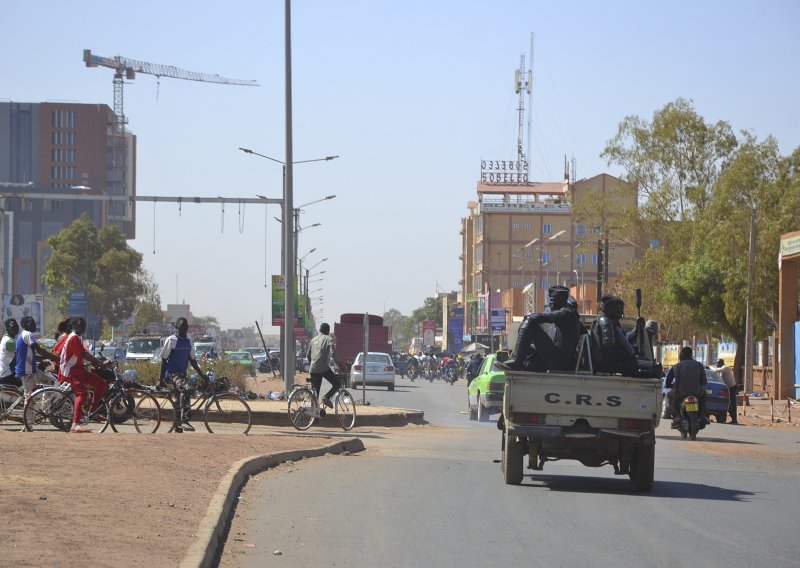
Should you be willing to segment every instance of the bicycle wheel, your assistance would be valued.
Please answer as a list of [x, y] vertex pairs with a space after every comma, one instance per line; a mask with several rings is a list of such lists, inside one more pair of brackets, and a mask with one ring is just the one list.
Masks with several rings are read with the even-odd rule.
[[345, 431], [349, 430], [354, 426], [356, 415], [355, 401], [349, 391], [342, 389], [337, 394], [335, 398], [335, 411], [336, 417], [340, 425]]
[[249, 405], [241, 398], [232, 393], [213, 394], [204, 408], [203, 415], [205, 425], [209, 433], [234, 434], [247, 434], [250, 430], [252, 418]]
[[65, 394], [59, 387], [50, 387], [36, 390], [24, 404], [23, 419], [26, 431], [69, 431], [72, 422], [74, 403], [73, 394]]
[[316, 418], [317, 400], [312, 390], [306, 387], [302, 387], [295, 390], [290, 396], [288, 400], [288, 414], [291, 424], [298, 430], [307, 430], [312, 425]]
[[24, 397], [22, 391], [12, 386], [4, 386], [0, 388], [0, 428], [17, 427], [22, 423], [24, 403]]
[[129, 416], [124, 419], [122, 423], [117, 422], [117, 414], [110, 412], [112, 430], [117, 431], [129, 432], [134, 430], [139, 433], [155, 433], [161, 422], [161, 412], [159, 404], [155, 397], [144, 391], [133, 389], [119, 394], [111, 403], [110, 408], [126, 406], [133, 402]]

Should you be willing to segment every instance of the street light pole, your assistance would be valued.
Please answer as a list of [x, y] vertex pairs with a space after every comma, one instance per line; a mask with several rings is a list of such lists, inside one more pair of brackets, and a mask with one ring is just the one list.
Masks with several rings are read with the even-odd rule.
[[560, 268], [559, 264], [560, 258], [560, 242], [559, 237], [563, 235], [567, 230], [561, 230], [554, 235], [549, 237], [548, 241], [556, 240], [557, 246], [557, 263], [556, 267], [557, 279], [556, 285], [560, 285]]
[[[536, 284], [536, 274], [535, 267], [537, 259], [533, 257], [532, 264], [532, 274], [533, 308], [530, 312], [535, 312], [538, 308], [537, 309], [538, 292]], [[523, 248], [527, 249], [537, 243], [540, 239], [538, 237], [525, 244]], [[541, 254], [541, 247], [539, 247], [539, 258]]]

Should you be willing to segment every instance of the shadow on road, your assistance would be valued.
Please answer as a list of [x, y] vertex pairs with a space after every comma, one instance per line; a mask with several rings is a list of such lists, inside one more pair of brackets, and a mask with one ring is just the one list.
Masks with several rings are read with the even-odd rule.
[[633, 490], [632, 486], [627, 476], [621, 476], [612, 479], [606, 478], [595, 478], [580, 476], [567, 476], [561, 475], [555, 476], [536, 474], [524, 476], [522, 485], [532, 489], [543, 488], [552, 491], [575, 493], [607, 493], [630, 494], [646, 497], [677, 498], [694, 500], [731, 501], [736, 502], [745, 501], [757, 494], [752, 492], [729, 489], [708, 484], [673, 481], [660, 481], [656, 478], [652, 491], [648, 493], [639, 493]]

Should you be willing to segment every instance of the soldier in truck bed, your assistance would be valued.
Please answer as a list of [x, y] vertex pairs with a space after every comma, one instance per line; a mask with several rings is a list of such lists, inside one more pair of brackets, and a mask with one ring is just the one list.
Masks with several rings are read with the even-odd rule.
[[[551, 309], [549, 313], [532, 313], [526, 316], [518, 332], [517, 342], [512, 357], [504, 362], [495, 362], [498, 366], [507, 370], [539, 372], [548, 371], [568, 371], [574, 368], [577, 345], [582, 331], [582, 324], [576, 309], [569, 302], [569, 289], [563, 286], [553, 286], [548, 289], [549, 302]], [[539, 324], [552, 323], [556, 327], [554, 338], [550, 337]]]

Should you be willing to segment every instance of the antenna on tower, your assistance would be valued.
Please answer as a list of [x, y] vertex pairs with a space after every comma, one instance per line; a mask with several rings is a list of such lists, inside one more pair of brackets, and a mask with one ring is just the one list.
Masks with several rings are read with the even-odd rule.
[[[525, 55], [521, 54], [520, 68], [515, 71], [515, 93], [519, 95], [519, 103], [518, 110], [519, 114], [517, 171], [521, 174], [529, 172], [529, 165], [528, 156], [523, 147], [524, 137], [525, 94], [530, 95], [532, 87], [532, 72], [525, 69]], [[528, 179], [526, 174], [525, 179]]]
[[534, 57], [534, 33], [531, 31], [530, 56], [529, 76], [528, 99], [528, 110], [527, 133], [527, 152], [528, 160], [527, 167], [529, 179], [532, 173], [530, 161], [531, 161], [531, 140], [532, 118], [532, 87], [533, 79], [532, 72]]

